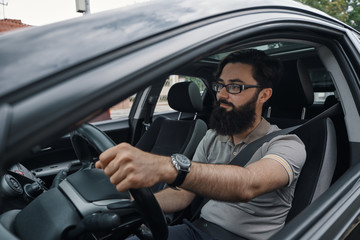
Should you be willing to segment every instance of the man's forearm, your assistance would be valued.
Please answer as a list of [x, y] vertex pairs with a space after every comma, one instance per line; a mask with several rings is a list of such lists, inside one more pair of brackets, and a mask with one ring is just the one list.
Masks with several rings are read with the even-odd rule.
[[251, 173], [245, 168], [235, 166], [223, 165], [205, 164], [193, 163], [191, 170], [182, 186], [181, 187], [205, 197], [217, 200], [235, 202], [251, 200], [252, 196], [249, 192], [249, 178], [251, 177]]
[[237, 202], [246, 202], [264, 193], [273, 191], [288, 184], [288, 177], [286, 172], [282, 165], [271, 159], [262, 159], [249, 165], [245, 168], [232, 165], [210, 164], [193, 163], [190, 172], [181, 186], [183, 188], [209, 198], [222, 201]]
[[[288, 183], [288, 174], [284, 167], [277, 161], [270, 159], [260, 159], [244, 168], [232, 165], [208, 164], [193, 163], [190, 171], [181, 187], [194, 193], [213, 199], [236, 202], [243, 201], [248, 201], [257, 196], [284, 186]], [[125, 143], [123, 143], [109, 149], [100, 155], [100, 160], [96, 163], [96, 167], [104, 169], [104, 173], [110, 178], [110, 182], [114, 184], [117, 190], [121, 192], [125, 191], [131, 188], [137, 188], [150, 187], [159, 182], [173, 183], [178, 173], [171, 161], [171, 157], [160, 156], [144, 152]], [[166, 211], [170, 207], [163, 204]]]
[[194, 198], [195, 194], [191, 192], [182, 189], [176, 190], [169, 188], [166, 189], [155, 194], [155, 196], [160, 206], [164, 212], [165, 213], [173, 213], [182, 210], [188, 206]]

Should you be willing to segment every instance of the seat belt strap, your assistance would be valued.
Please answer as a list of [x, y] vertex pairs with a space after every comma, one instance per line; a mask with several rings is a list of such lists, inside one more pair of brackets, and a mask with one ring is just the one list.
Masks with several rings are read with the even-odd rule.
[[146, 105], [146, 112], [145, 114], [143, 123], [142, 123], [146, 131], [148, 130], [151, 124], [151, 117], [152, 117], [151, 113], [153, 112], [153, 108], [156, 103], [156, 98], [154, 96], [150, 96], [147, 101]]
[[243, 167], [245, 166], [254, 154], [264, 143], [269, 141], [275, 137], [281, 135], [285, 135], [293, 132], [297, 129], [301, 127], [303, 127], [312, 123], [318, 120], [325, 119], [323, 118], [329, 117], [341, 112], [341, 108], [340, 103], [336, 103], [336, 104], [314, 117], [302, 124], [295, 126], [283, 129], [266, 135], [252, 142], [248, 145], [240, 152], [235, 157], [229, 164], [231, 165], [235, 165]]

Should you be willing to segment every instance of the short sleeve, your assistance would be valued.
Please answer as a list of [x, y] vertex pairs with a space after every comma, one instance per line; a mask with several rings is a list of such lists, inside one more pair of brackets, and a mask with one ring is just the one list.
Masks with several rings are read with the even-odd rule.
[[282, 164], [285, 169], [289, 175], [289, 185], [298, 178], [306, 159], [306, 152], [305, 147], [303, 143], [298, 136], [292, 134], [287, 135], [283, 135], [275, 137], [270, 141], [268, 142], [267, 147], [266, 153], [264, 154], [264, 158], [270, 158], [275, 160]]
[[207, 153], [206, 149], [208, 148], [209, 144], [209, 137], [211, 134], [211, 130], [208, 130], [203, 138], [198, 145], [193, 157], [192, 161], [200, 163], [207, 163]]

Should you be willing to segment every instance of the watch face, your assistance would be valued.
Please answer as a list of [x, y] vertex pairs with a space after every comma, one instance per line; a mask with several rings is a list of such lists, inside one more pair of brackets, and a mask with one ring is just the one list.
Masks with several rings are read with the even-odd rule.
[[181, 154], [176, 154], [176, 159], [181, 168], [189, 168], [191, 164], [190, 160], [185, 156]]

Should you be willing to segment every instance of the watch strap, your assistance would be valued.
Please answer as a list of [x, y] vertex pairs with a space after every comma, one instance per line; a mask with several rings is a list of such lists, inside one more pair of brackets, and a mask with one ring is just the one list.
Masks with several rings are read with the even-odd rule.
[[178, 170], [178, 174], [176, 178], [173, 183], [167, 185], [174, 188], [180, 186], [184, 181], [188, 172], [182, 170]]

